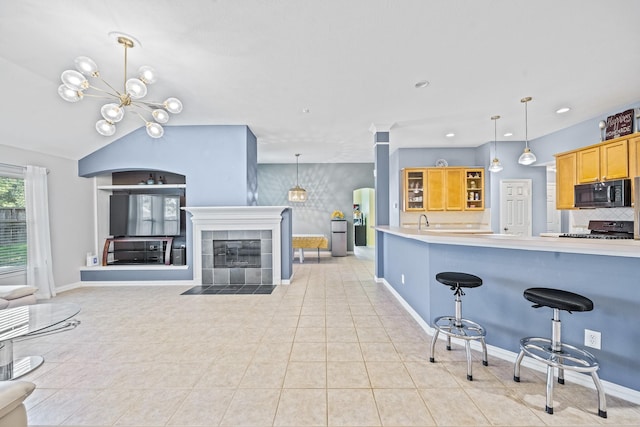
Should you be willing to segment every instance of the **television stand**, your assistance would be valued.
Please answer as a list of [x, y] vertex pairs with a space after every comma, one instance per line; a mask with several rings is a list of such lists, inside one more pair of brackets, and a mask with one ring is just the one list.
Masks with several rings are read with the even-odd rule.
[[103, 251], [102, 262], [102, 266], [119, 265], [132, 265], [159, 264], [170, 265], [173, 237], [114, 237], [106, 239]]

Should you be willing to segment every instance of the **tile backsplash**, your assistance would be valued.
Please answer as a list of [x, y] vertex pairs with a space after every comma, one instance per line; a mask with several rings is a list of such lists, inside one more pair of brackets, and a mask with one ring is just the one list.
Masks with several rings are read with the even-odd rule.
[[423, 212], [401, 212], [401, 216], [400, 220], [401, 226], [413, 227], [417, 227], [419, 216], [424, 213], [428, 216], [429, 223], [433, 226], [439, 225], [444, 228], [464, 228], [468, 227], [477, 228], [490, 228], [491, 217], [489, 208], [482, 211], [459, 211], [441, 212], [437, 211]]
[[590, 220], [600, 220], [623, 221], [633, 221], [634, 212], [634, 208], [600, 208], [596, 209], [587, 209], [571, 210], [569, 217], [570, 232], [577, 233], [582, 232], [586, 232], [588, 228], [588, 224]]

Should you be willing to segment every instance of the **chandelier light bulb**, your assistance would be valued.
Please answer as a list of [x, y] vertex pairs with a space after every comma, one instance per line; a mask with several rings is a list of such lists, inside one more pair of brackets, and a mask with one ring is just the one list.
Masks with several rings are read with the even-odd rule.
[[91, 76], [95, 77], [98, 73], [98, 67], [96, 63], [92, 59], [85, 56], [78, 56], [74, 61], [77, 70], [83, 74], [87, 76]]
[[113, 103], [109, 103], [104, 105], [101, 109], [101, 113], [105, 120], [112, 123], [116, 123], [122, 120], [124, 116], [124, 109], [117, 104]]
[[89, 83], [87, 79], [79, 72], [74, 70], [67, 70], [62, 73], [61, 78], [62, 82], [69, 88], [77, 91], [81, 91], [89, 88]]
[[147, 122], [146, 125], [146, 130], [148, 135], [153, 138], [160, 138], [162, 137], [164, 133], [164, 129], [163, 128], [160, 124], [152, 122]]
[[152, 67], [148, 66], [141, 66], [138, 70], [138, 75], [140, 80], [147, 84], [152, 84], [156, 82], [157, 81], [157, 77], [155, 71]]
[[139, 99], [143, 97], [147, 94], [147, 87], [142, 80], [136, 78], [132, 78], [127, 80], [125, 85], [126, 91], [133, 99]]
[[152, 115], [156, 122], [161, 123], [167, 123], [169, 119], [169, 114], [163, 109], [156, 109], [152, 111]]
[[103, 119], [104, 120], [99, 120], [96, 124], [96, 129], [98, 133], [104, 136], [110, 136], [114, 134], [116, 130], [116, 126], [112, 123], [108, 121]]
[[83, 92], [76, 90], [70, 88], [64, 84], [61, 84], [58, 89], [58, 93], [61, 98], [68, 102], [77, 102], [83, 99]]
[[176, 98], [172, 97], [167, 99], [166, 99], [163, 104], [164, 108], [171, 113], [176, 114], [180, 113], [182, 111], [183, 107], [183, 106], [180, 100]]

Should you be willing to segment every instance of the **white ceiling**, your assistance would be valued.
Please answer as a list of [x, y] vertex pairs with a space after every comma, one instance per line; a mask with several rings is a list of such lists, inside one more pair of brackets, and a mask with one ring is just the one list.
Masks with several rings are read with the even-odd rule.
[[[497, 140], [524, 141], [524, 108], [519, 99], [532, 95], [528, 108], [530, 140], [640, 100], [640, 25], [640, 0], [202, 0], [183, 1], [165, 0], [3, 0], [0, 4], [0, 69], [3, 82], [3, 100], [0, 104], [0, 143], [77, 160], [143, 125], [140, 119], [126, 116], [113, 137], [104, 138], [94, 131], [101, 103], [93, 98], [72, 105], [57, 97], [60, 72], [73, 67], [74, 57], [85, 54], [95, 60], [107, 82], [122, 87], [123, 51], [107, 34], [115, 30], [135, 36], [143, 45], [129, 51], [129, 71], [135, 71], [140, 65], [152, 65], [161, 79], [150, 88], [148, 99], [160, 100], [173, 95], [181, 99], [185, 109], [168, 123], [175, 125], [247, 124], [258, 138], [259, 163], [293, 163], [298, 152], [301, 162], [373, 162], [372, 125], [379, 129], [391, 127], [391, 151], [399, 147], [474, 147], [494, 139], [491, 116], [499, 113], [498, 135], [511, 131], [514, 135]], [[417, 90], [413, 85], [420, 80], [429, 80], [429, 87]], [[573, 108], [561, 116], [554, 111], [563, 105]], [[457, 135], [451, 139], [443, 136], [450, 131]]]

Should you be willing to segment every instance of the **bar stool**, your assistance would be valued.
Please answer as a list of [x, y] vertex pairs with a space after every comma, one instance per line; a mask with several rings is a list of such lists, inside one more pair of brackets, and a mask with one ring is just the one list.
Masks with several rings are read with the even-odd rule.
[[451, 337], [453, 337], [465, 340], [466, 355], [467, 361], [467, 379], [472, 382], [472, 362], [470, 345], [470, 341], [477, 340], [481, 341], [483, 352], [483, 365], [488, 366], [486, 345], [485, 338], [486, 333], [484, 328], [477, 323], [467, 319], [462, 318], [462, 305], [461, 296], [465, 295], [461, 288], [474, 288], [482, 285], [482, 279], [474, 275], [458, 272], [441, 272], [436, 275], [436, 280], [441, 283], [449, 287], [454, 291], [455, 299], [455, 316], [442, 316], [435, 318], [433, 327], [435, 329], [431, 344], [430, 357], [430, 362], [435, 363], [434, 355], [436, 342], [440, 332], [447, 336], [447, 350], [451, 350]]
[[585, 373], [590, 373], [598, 393], [598, 416], [607, 418], [605, 394], [597, 373], [599, 365], [595, 357], [585, 350], [561, 342], [561, 322], [559, 316], [559, 311], [577, 312], [592, 311], [594, 302], [584, 296], [570, 292], [556, 289], [544, 288], [529, 288], [524, 291], [524, 298], [534, 303], [533, 308], [548, 307], [553, 308], [552, 331], [552, 338], [527, 337], [520, 340], [520, 351], [515, 362], [514, 371], [514, 381], [520, 382], [520, 365], [525, 354], [547, 365], [546, 404], [545, 410], [549, 414], [553, 414], [553, 402], [554, 368], [558, 368], [558, 383], [564, 384], [564, 369]]

